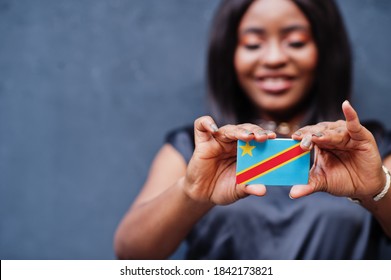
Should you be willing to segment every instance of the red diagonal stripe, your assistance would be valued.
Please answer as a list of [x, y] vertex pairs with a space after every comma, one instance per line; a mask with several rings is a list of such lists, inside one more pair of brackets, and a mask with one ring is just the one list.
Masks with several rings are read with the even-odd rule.
[[300, 155], [306, 152], [299, 145], [285, 152], [266, 161], [242, 173], [237, 175], [237, 184], [240, 184], [249, 180], [256, 176], [257, 176], [277, 166], [282, 164], [287, 161], [291, 160], [291, 159]]

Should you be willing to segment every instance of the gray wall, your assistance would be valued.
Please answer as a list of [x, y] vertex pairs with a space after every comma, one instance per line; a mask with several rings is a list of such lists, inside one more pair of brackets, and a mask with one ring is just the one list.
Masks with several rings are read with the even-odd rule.
[[[72, 0], [64, 1], [42, 0], [0, 0], [0, 259], [113, 259], [112, 238], [117, 224], [142, 185], [152, 158], [161, 145], [168, 129], [189, 123], [204, 112], [204, 60], [207, 29], [217, 1], [199, 0]], [[364, 118], [378, 118], [391, 128], [389, 108], [391, 101], [391, 59], [389, 53], [391, 46], [391, 2], [375, 0], [341, 1], [342, 8], [355, 46], [356, 68], [356, 94], [353, 101]]]

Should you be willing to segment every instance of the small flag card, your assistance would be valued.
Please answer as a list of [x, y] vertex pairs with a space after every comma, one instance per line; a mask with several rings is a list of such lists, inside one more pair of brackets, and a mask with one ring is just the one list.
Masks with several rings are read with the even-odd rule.
[[236, 182], [239, 184], [262, 184], [272, 186], [289, 186], [299, 184], [307, 184], [308, 180], [310, 161], [310, 152], [301, 149], [299, 141], [288, 139], [271, 139], [264, 142], [259, 142], [253, 141], [245, 142], [238, 139], [237, 150], [237, 159]]

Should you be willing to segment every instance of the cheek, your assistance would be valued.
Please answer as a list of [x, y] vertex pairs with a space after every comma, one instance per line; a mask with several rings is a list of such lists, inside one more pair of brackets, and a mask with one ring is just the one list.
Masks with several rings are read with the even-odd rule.
[[234, 66], [236, 70], [236, 72], [239, 77], [241, 76], [245, 76], [251, 74], [252, 70], [253, 70], [257, 63], [257, 55], [254, 53], [249, 53], [249, 52], [242, 49], [239, 46], [235, 52], [234, 59]]
[[315, 46], [311, 46], [306, 50], [301, 53], [300, 54], [297, 58], [297, 61], [300, 61], [300, 67], [304, 73], [305, 72], [306, 72], [310, 74], [313, 74], [316, 68], [318, 61], [318, 54], [317, 50]]

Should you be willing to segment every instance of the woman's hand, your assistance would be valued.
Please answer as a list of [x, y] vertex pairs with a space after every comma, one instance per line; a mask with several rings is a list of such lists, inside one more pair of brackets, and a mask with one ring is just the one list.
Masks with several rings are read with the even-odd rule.
[[301, 145], [303, 149], [315, 149], [315, 154], [314, 163], [310, 171], [309, 181], [308, 185], [301, 185], [293, 186], [290, 193], [292, 198], [298, 198], [319, 191], [324, 191], [337, 196], [343, 196], [355, 198], [362, 200], [370, 198], [381, 192], [386, 182], [386, 178], [382, 168], [382, 161], [374, 137], [366, 128], [361, 125], [357, 114], [348, 101], [345, 101], [342, 106], [346, 121], [326, 122], [311, 126], [307, 126], [301, 129], [291, 137], [296, 140], [302, 140]]
[[215, 204], [229, 204], [248, 195], [254, 195], [261, 196], [266, 193], [266, 189], [264, 185], [236, 185], [236, 166], [237, 140], [249, 141], [254, 140], [260, 142], [276, 137], [275, 132], [265, 131], [260, 127], [252, 124], [228, 125], [222, 127], [218, 129], [214, 121], [211, 117], [205, 116], [196, 120], [194, 125], [195, 135], [195, 150], [187, 168], [187, 173], [185, 179], [185, 191], [189, 197], [197, 201]]

